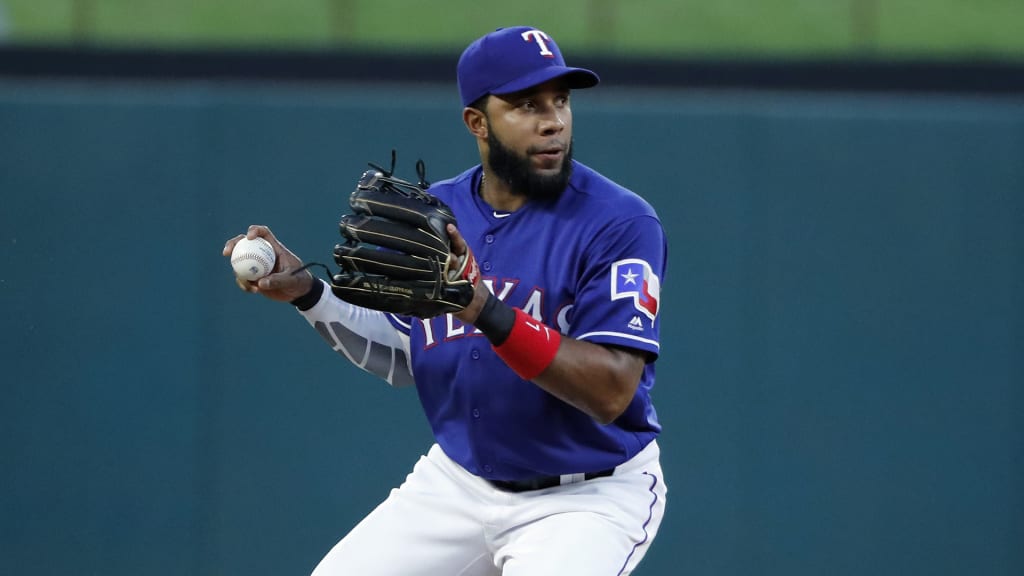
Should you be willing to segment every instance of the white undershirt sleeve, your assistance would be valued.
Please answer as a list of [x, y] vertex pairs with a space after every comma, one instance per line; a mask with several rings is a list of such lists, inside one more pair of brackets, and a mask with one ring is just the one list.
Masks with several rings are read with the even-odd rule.
[[299, 312], [332, 348], [360, 368], [385, 380], [392, 386], [407, 386], [414, 384], [409, 355], [410, 344], [408, 335], [394, 327], [383, 312], [368, 309], [350, 304], [334, 296], [326, 284], [320, 299], [311, 309]]

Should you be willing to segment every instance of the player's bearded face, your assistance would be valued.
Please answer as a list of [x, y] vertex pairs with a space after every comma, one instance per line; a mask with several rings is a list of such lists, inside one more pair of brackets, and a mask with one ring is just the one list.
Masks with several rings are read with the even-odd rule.
[[513, 194], [521, 195], [529, 199], [553, 199], [558, 197], [566, 187], [572, 172], [572, 155], [573, 143], [571, 140], [565, 150], [560, 169], [556, 174], [541, 174], [531, 166], [530, 154], [535, 151], [528, 148], [526, 154], [520, 154], [503, 144], [492, 128], [488, 133], [488, 162], [493, 174], [508, 183]]

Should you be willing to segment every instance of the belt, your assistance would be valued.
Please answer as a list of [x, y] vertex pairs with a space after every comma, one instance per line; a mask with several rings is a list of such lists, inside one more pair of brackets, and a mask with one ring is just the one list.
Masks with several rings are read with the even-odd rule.
[[549, 488], [557, 486], [576, 483], [582, 481], [611, 476], [616, 469], [612, 468], [605, 470], [582, 474], [575, 474], [559, 476], [548, 476], [516, 481], [488, 480], [490, 484], [502, 490], [512, 492], [522, 492]]

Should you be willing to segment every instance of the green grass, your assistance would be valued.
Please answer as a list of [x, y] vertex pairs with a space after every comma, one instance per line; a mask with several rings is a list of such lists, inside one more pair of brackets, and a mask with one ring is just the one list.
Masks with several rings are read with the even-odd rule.
[[1024, 0], [540, 0], [489, 4], [476, 0], [115, 0], [0, 0], [7, 8], [12, 40], [23, 42], [66, 43], [75, 41], [101, 45], [217, 46], [268, 46], [298, 48], [354, 46], [376, 49], [456, 50], [483, 32], [503, 25], [530, 24], [547, 30], [563, 48], [593, 52], [656, 55], [741, 55], [746, 56], [837, 55], [953, 57], [974, 56], [1024, 60]]

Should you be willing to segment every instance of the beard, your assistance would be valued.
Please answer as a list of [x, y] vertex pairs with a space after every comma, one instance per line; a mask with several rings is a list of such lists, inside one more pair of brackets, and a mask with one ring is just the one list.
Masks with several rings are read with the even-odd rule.
[[549, 175], [538, 174], [532, 169], [529, 156], [519, 154], [504, 145], [491, 129], [487, 136], [489, 146], [488, 163], [494, 175], [508, 184], [512, 194], [525, 197], [529, 200], [553, 200], [558, 198], [566, 187], [572, 174], [572, 154], [573, 144], [571, 140], [565, 152], [559, 173]]

